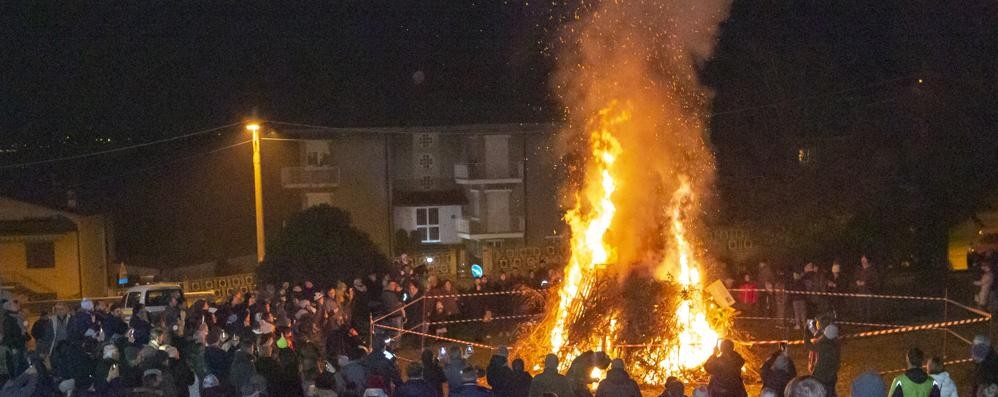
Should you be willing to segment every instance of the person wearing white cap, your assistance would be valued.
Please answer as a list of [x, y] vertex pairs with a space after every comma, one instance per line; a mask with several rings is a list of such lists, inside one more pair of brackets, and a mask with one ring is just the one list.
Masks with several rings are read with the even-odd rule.
[[98, 329], [95, 318], [93, 302], [88, 299], [81, 300], [80, 308], [76, 313], [71, 316], [67, 330], [67, 340], [74, 342], [82, 342], [86, 337], [87, 330], [92, 330], [96, 332]]
[[809, 354], [812, 358], [808, 361], [814, 364], [811, 367], [813, 377], [822, 383], [826, 388], [827, 396], [832, 397], [836, 396], [835, 390], [840, 362], [841, 347], [839, 341], [839, 330], [836, 324], [829, 324], [819, 330], [820, 337], [813, 340], [808, 330], [805, 330], [804, 341], [805, 347], [809, 352]]

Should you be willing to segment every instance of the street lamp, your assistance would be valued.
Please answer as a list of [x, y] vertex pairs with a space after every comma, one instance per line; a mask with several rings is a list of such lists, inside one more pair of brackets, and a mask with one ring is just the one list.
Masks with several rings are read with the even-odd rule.
[[263, 262], [265, 257], [265, 240], [264, 229], [263, 206], [262, 184], [261, 171], [260, 140], [259, 134], [260, 123], [252, 122], [246, 125], [246, 129], [251, 132], [252, 136], [253, 156], [252, 160], [254, 173], [255, 207], [256, 229], [256, 240], [258, 264]]

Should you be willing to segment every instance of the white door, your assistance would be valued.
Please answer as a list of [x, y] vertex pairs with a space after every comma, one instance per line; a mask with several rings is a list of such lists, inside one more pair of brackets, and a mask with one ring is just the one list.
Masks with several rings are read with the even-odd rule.
[[502, 179], [510, 177], [509, 166], [510, 166], [509, 155], [509, 135], [489, 135], [485, 137], [485, 177], [489, 179]]
[[511, 231], [510, 208], [510, 190], [486, 190], [486, 196], [487, 214], [486, 223], [487, 231], [490, 233], [506, 232]]

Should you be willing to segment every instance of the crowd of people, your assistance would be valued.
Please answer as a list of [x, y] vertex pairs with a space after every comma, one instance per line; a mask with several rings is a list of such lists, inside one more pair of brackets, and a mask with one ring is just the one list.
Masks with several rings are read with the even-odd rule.
[[800, 267], [788, 269], [774, 267], [765, 262], [760, 262], [756, 270], [740, 272], [740, 281], [728, 276], [725, 280], [726, 287], [735, 291], [735, 296], [739, 309], [746, 314], [789, 319], [794, 329], [799, 330], [805, 328], [807, 319], [826, 316], [837, 317], [844, 310], [852, 310], [850, 317], [861, 319], [869, 319], [873, 310], [869, 300], [857, 300], [854, 305], [845, 305], [846, 300], [840, 297], [811, 294], [806, 293], [841, 293], [874, 294], [878, 292], [881, 280], [877, 269], [866, 256], [862, 256], [854, 271], [847, 275], [838, 259], [832, 262], [826, 271], [817, 263], [809, 262]]
[[[512, 290], [517, 283], [535, 283], [536, 288], [558, 282], [558, 273], [547, 273], [540, 279], [513, 280], [500, 273], [495, 282], [479, 276], [465, 293], [476, 294], [469, 299], [457, 299], [454, 283], [426, 276], [405, 263], [393, 274], [376, 274], [319, 288], [313, 282], [268, 284], [253, 292], [235, 291], [219, 303], [200, 300], [188, 304], [181, 295], [170, 296], [165, 306], [153, 312], [140, 305], [127, 310], [117, 303], [83, 301], [75, 311], [60, 303], [29, 325], [16, 300], [3, 301], [0, 322], [0, 396], [327, 396], [460, 397], [483, 396], [520, 397], [641, 397], [637, 382], [627, 373], [624, 361], [601, 352], [584, 352], [573, 359], [566, 372], [561, 374], [558, 355], [545, 356], [542, 371], [532, 377], [523, 359], [512, 359], [505, 346], [494, 350], [484, 370], [471, 364], [472, 346], [438, 345], [422, 350], [418, 360], [410, 361], [395, 354], [404, 338], [395, 330], [428, 323], [421, 331], [448, 336], [447, 320], [458, 318], [487, 319], [513, 310], [515, 295], [491, 293]], [[801, 375], [784, 345], [760, 367], [764, 396], [813, 397], [835, 396], [842, 349], [834, 316], [820, 316], [812, 322], [806, 312], [795, 324], [803, 331], [803, 345], [808, 353], [807, 375]], [[905, 356], [909, 369], [886, 386], [878, 374], [867, 373], [852, 381], [853, 396], [928, 397], [956, 397], [956, 389], [939, 358], [928, 359], [916, 348]], [[723, 340], [703, 367], [711, 380], [691, 393], [696, 397], [746, 397], [743, 377], [745, 362], [730, 340]], [[828, 276], [812, 264], [791, 275], [789, 290], [808, 289], [873, 291], [878, 281], [872, 267], [864, 257], [857, 272], [847, 282], [834, 263]], [[976, 366], [972, 395], [998, 396], [998, 358], [987, 337], [975, 338], [972, 353]], [[755, 278], [746, 276], [745, 283], [756, 281], [761, 288], [742, 288], [740, 292], [756, 292], [755, 302], [741, 295], [742, 302], [758, 304], [761, 310], [777, 310], [780, 282], [764, 262]], [[686, 387], [677, 378], [669, 378], [661, 397], [686, 397]], [[838, 306], [823, 300], [804, 301], [803, 310], [832, 310]], [[473, 328], [472, 337], [485, 338], [499, 327]], [[607, 375], [597, 383], [593, 378], [594, 367]], [[797, 313], [797, 295], [788, 294], [791, 308]], [[371, 330], [372, 318], [390, 327]], [[407, 305], [421, 298], [427, 305]]]
[[[0, 396], [263, 396], [428, 396], [529, 395], [530, 377], [521, 360], [500, 360], [498, 351], [488, 369], [489, 389], [476, 385], [486, 375], [468, 363], [469, 352], [459, 345], [424, 351], [419, 362], [404, 362], [392, 352], [403, 342], [398, 332], [378, 327], [371, 332], [372, 320], [395, 329], [430, 323], [420, 330], [448, 336], [447, 321], [457, 319], [486, 319], [515, 310], [514, 294], [494, 294], [514, 288], [517, 283], [549, 284], [551, 274], [514, 281], [502, 272], [493, 283], [488, 277], [477, 277], [470, 288], [459, 292], [452, 282], [421, 273], [403, 261], [395, 273], [370, 275], [320, 288], [314, 282], [267, 284], [255, 291], [234, 291], [221, 302], [201, 300], [187, 303], [181, 295], [170, 296], [165, 306], [152, 312], [141, 304], [127, 310], [118, 303], [83, 301], [75, 311], [60, 303], [30, 323], [16, 300], [3, 300], [0, 329]], [[479, 326], [471, 327], [475, 338], [488, 338], [503, 327], [490, 326], [488, 331]], [[458, 292], [476, 294], [468, 299], [457, 299]], [[423, 304], [406, 306], [422, 297]]]

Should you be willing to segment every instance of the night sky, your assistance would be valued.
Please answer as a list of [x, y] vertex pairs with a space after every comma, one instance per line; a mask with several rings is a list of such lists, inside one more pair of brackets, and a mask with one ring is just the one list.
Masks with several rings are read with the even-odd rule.
[[[265, 119], [335, 126], [415, 125], [502, 122], [557, 121], [563, 116], [547, 81], [557, 57], [556, 31], [580, 6], [571, 2], [395, 0], [391, 1], [277, 2], [216, 1], [182, 4], [171, 2], [21, 2], [0, 5], [0, 166], [115, 148], [239, 122], [255, 111]], [[914, 208], [910, 222], [937, 213], [934, 231], [968, 213], [995, 184], [998, 56], [998, 7], [991, 1], [942, 2], [900, 1], [735, 1], [713, 61], [704, 66], [703, 78], [716, 92], [711, 134], [719, 159], [720, 215], [746, 222], [763, 217], [766, 208], [823, 197], [859, 214], [884, 210], [877, 204], [901, 200]], [[137, 178], [97, 184], [105, 202], [144, 177], [149, 160], [197, 154], [232, 142], [226, 135], [214, 141], [183, 140], [133, 153], [0, 171], [5, 181], [2, 194], [22, 196], [39, 191], [37, 180], [67, 185], [94, 180], [95, 175], [129, 172]], [[842, 137], [862, 150], [846, 150], [843, 161], [803, 179], [783, 171], [795, 147], [829, 137]], [[882, 151], [890, 152], [887, 176], [848, 173]], [[850, 227], [903, 229], [911, 225], [876, 222]], [[872, 185], [886, 187], [868, 195], [846, 195]], [[919, 198], [897, 199], [899, 192]], [[149, 172], [170, 172], [170, 165]]]

